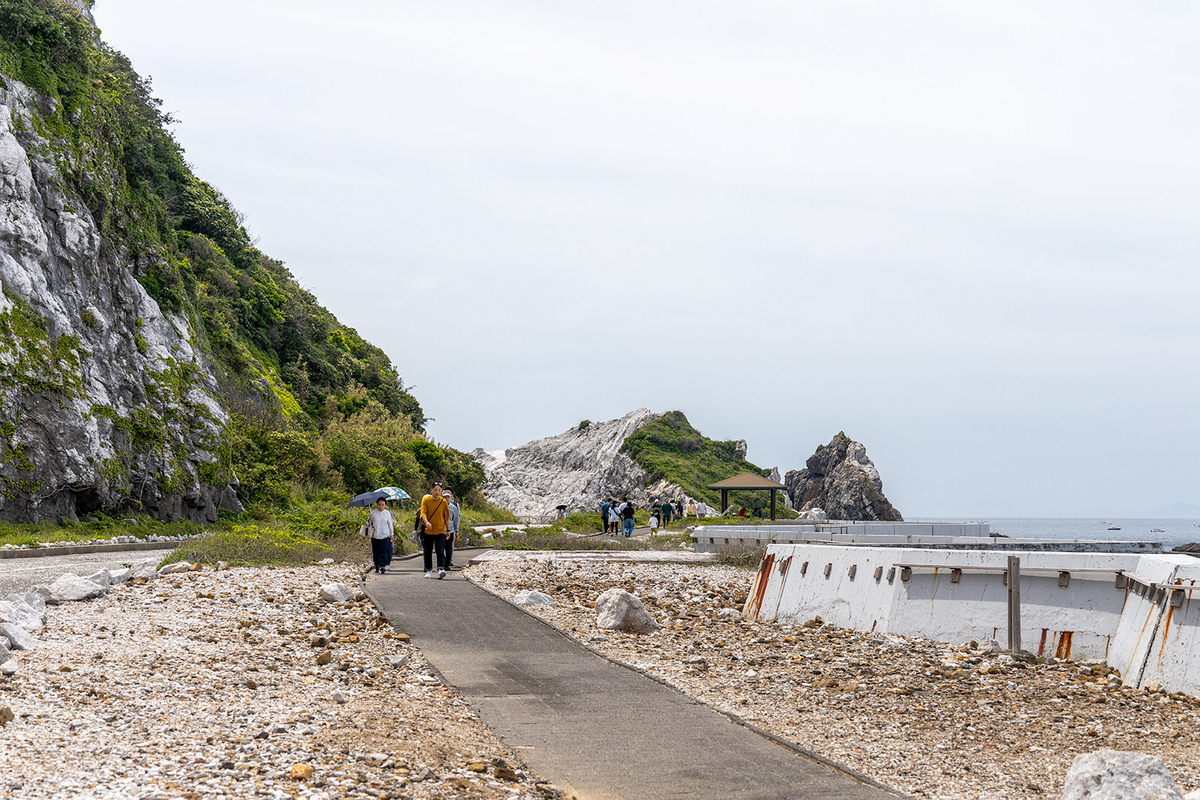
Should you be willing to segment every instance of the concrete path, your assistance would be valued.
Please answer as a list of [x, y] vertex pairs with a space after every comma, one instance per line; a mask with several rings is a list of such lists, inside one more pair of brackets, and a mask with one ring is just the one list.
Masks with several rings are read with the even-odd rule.
[[583, 800], [685, 798], [842, 798], [860, 800], [896, 797], [842, 772], [788, 750], [687, 697], [644, 676], [600, 658], [543, 623], [473, 585], [455, 571], [441, 581], [424, 579], [420, 559], [394, 562], [390, 575], [368, 575], [365, 591], [398, 629], [407, 633], [448, 682], [470, 700], [510, 746], [520, 752], [537, 775], [576, 792]]
[[50, 558], [0, 560], [0, 598], [12, 592], [28, 591], [35, 584], [49, 584], [65, 573], [71, 572], [78, 575], [87, 576], [101, 569], [119, 569], [124, 565], [151, 559], [160, 560], [175, 549], [176, 543], [162, 545], [162, 549], [100, 553], [81, 555], [62, 555]]

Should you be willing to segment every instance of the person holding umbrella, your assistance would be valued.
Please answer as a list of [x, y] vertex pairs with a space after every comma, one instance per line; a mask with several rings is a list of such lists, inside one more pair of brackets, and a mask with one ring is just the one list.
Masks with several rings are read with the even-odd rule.
[[375, 572], [383, 575], [392, 561], [396, 519], [392, 513], [387, 507], [387, 501], [385, 497], [380, 497], [376, 502], [375, 506], [369, 513], [368, 526], [371, 532], [372, 553]]

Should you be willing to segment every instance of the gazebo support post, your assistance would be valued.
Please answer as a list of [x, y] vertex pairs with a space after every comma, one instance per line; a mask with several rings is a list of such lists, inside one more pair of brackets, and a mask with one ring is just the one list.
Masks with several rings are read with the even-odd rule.
[[770, 519], [775, 522], [776, 519], [776, 489], [772, 488], [770, 491]]
[[723, 516], [728, 506], [728, 490], [722, 488], [721, 493], [721, 507], [720, 512]]

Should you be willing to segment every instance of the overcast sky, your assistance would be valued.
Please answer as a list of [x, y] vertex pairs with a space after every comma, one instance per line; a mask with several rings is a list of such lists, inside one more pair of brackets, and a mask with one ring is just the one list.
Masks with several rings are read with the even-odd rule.
[[175, 130], [198, 174], [222, 189], [245, 214], [252, 235], [343, 321], [386, 350], [431, 417], [431, 436], [459, 448], [503, 448], [637, 408], [680, 409], [709, 437], [748, 440], [752, 462], [793, 469], [840, 430], [864, 443], [883, 476], [885, 493], [908, 518], [944, 515], [1135, 515], [1179, 502], [1200, 504], [1200, 128], [1196, 3], [722, 2], [403, 2], [399, 0], [99, 0], [94, 11], [107, 42], [126, 53], [181, 121]]

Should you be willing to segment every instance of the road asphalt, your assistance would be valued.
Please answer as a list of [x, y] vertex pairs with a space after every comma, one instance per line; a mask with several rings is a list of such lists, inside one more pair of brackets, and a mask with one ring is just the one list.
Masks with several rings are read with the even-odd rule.
[[368, 575], [365, 591], [394, 626], [407, 634], [449, 684], [464, 695], [538, 776], [570, 789], [585, 800], [685, 798], [816, 798], [872, 800], [897, 796], [777, 744], [679, 692], [592, 653], [544, 623], [466, 581], [458, 571], [441, 580], [423, 579], [420, 558], [395, 562], [389, 575]]
[[68, 571], [84, 577], [105, 568], [118, 569], [125, 565], [149, 559], [161, 560], [177, 546], [173, 542], [162, 549], [98, 553], [79, 555], [55, 555], [37, 558], [0, 559], [0, 598], [14, 592], [28, 591], [35, 584], [49, 584]]

